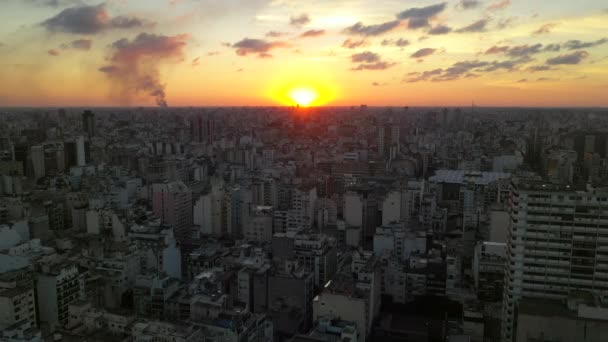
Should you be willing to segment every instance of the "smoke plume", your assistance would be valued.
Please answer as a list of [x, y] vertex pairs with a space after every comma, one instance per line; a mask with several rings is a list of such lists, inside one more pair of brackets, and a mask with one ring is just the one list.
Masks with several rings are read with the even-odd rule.
[[183, 60], [183, 49], [186, 44], [187, 35], [168, 36], [144, 33], [140, 33], [135, 39], [131, 40], [124, 38], [114, 42], [111, 46], [113, 53], [110, 59], [111, 65], [102, 66], [99, 71], [105, 73], [112, 82], [123, 91], [122, 95], [128, 98], [140, 93], [144, 93], [155, 98], [156, 104], [162, 107], [167, 107], [165, 87], [161, 80], [159, 69], [162, 62], [177, 62]]

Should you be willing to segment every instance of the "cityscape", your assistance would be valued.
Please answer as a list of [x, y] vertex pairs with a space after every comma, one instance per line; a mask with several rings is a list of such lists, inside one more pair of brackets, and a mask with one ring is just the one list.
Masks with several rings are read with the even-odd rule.
[[554, 342], [608, 342], [608, 5], [602, 1], [457, 0], [446, 2], [423, 0], [221, 0], [90, 1], [86, 0], [0, 0], [0, 141], [0, 342]]

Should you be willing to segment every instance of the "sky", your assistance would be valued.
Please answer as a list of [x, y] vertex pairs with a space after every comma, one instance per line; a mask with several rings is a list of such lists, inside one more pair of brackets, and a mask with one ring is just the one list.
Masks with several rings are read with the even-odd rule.
[[465, 0], [439, 1], [416, 0], [116, 0], [0, 0], [0, 106], [239, 106], [292, 105], [298, 101], [292, 94], [316, 94], [312, 105], [427, 106], [500, 106], [608, 106], [608, 3], [604, 0]]

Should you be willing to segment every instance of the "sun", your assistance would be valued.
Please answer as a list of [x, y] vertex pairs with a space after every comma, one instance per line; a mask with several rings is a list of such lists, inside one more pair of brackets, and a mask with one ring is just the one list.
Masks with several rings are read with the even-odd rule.
[[301, 88], [295, 88], [289, 91], [288, 95], [290, 99], [291, 99], [298, 105], [302, 107], [306, 107], [311, 105], [319, 96], [318, 92], [311, 88], [303, 87]]

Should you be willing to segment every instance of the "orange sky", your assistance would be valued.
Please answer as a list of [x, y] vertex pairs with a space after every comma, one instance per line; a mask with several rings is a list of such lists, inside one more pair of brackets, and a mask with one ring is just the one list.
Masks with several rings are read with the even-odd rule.
[[465, 1], [416, 1], [312, 0], [307, 2], [291, 0], [152, 0], [145, 3], [133, 0], [91, 1], [4, 0], [0, 18], [0, 106], [90, 106], [153, 105], [167, 101], [170, 106], [227, 105], [292, 105], [295, 101], [287, 95], [295, 88], [310, 88], [319, 94], [313, 105], [348, 105], [469, 106], [473, 100], [479, 106], [608, 106], [608, 7], [604, 1]]

